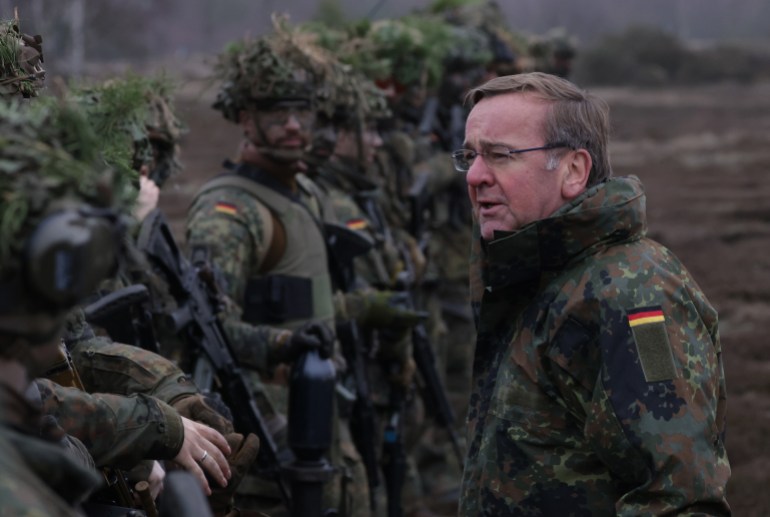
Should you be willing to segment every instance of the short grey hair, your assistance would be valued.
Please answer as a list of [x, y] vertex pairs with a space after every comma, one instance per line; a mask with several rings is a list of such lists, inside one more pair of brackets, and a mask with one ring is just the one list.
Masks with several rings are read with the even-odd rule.
[[[609, 130], [609, 107], [604, 100], [581, 89], [569, 81], [554, 75], [536, 72], [497, 77], [467, 92], [465, 102], [472, 107], [485, 98], [512, 93], [532, 93], [543, 100], [550, 103], [543, 129], [544, 143], [563, 143], [573, 149], [586, 149], [592, 158], [592, 165], [587, 184], [588, 188], [607, 179], [612, 175], [608, 152]], [[558, 149], [550, 152], [546, 167], [550, 170], [555, 168], [561, 155]]]

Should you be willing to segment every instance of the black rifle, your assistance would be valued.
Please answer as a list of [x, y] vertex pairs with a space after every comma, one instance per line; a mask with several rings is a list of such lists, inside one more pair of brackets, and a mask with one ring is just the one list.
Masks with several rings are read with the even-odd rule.
[[195, 378], [196, 385], [204, 392], [212, 390], [216, 380], [219, 390], [234, 416], [236, 429], [254, 433], [261, 439], [257, 463], [261, 466], [260, 473], [276, 481], [287, 508], [291, 508], [290, 490], [280, 475], [279, 451], [263, 417], [253, 398], [247, 381], [232, 353], [228, 341], [217, 316], [215, 295], [212, 291], [212, 282], [206, 282], [199, 268], [192, 265], [179, 251], [170, 228], [161, 212], [156, 210], [147, 216], [140, 232], [137, 243], [158, 272], [164, 276], [178, 307], [173, 314], [168, 315], [169, 324], [175, 325], [177, 333], [198, 353]]
[[136, 346], [159, 354], [159, 349], [154, 330], [152, 317], [149, 307], [149, 293], [146, 285], [136, 284], [119, 289], [100, 298], [83, 309], [87, 321], [92, 324], [103, 328], [114, 341]]
[[424, 239], [427, 232], [426, 217], [426, 213], [430, 211], [430, 204], [432, 200], [432, 193], [430, 187], [430, 172], [423, 172], [418, 174], [409, 189], [407, 195], [410, 205], [410, 219], [408, 231], [412, 235], [419, 239]]
[[[375, 439], [377, 435], [377, 425], [376, 412], [372, 401], [366, 369], [365, 345], [356, 320], [336, 323], [336, 335], [340, 342], [343, 354], [350, 368], [356, 390], [356, 395], [352, 408], [350, 422], [352, 438], [365, 466], [370, 493], [370, 506], [373, 512], [376, 508], [376, 490], [379, 485], [379, 475]], [[330, 269], [336, 287], [347, 293], [352, 289], [355, 282], [354, 258], [367, 252], [372, 248], [373, 243], [362, 234], [337, 225], [325, 223], [325, 231]]]
[[424, 324], [418, 324], [412, 329], [413, 356], [419, 373], [424, 383], [422, 391], [426, 406], [433, 412], [436, 422], [447, 430], [453, 450], [457, 458], [458, 463], [462, 469], [464, 458], [457, 433], [454, 427], [455, 421], [455, 416], [446, 396], [446, 391], [435, 367], [436, 359]]
[[[438, 424], [446, 429], [460, 468], [462, 469], [464, 458], [457, 433], [454, 427], [455, 421], [455, 416], [447, 397], [445, 388], [436, 368], [436, 360], [434, 350], [424, 323], [419, 323], [414, 326], [412, 331], [413, 357], [419, 375], [423, 382], [421, 392], [426, 404], [426, 408], [433, 413], [434, 419]], [[402, 249], [401, 253], [408, 268], [400, 275], [398, 283], [400, 288], [409, 295], [408, 306], [414, 310], [419, 307], [415, 293], [416, 285], [414, 272], [407, 252]]]
[[[382, 459], [382, 467], [387, 497], [387, 517], [403, 517], [403, 508], [401, 504], [402, 496], [402, 489], [405, 481], [407, 464], [403, 438], [403, 424], [402, 420], [405, 401], [405, 395], [402, 388], [392, 385], [390, 397], [388, 421], [383, 434]], [[392, 367], [397, 368], [393, 363]]]

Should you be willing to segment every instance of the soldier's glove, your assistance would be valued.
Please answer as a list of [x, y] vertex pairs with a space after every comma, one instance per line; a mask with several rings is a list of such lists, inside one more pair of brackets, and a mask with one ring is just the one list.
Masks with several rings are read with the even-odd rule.
[[231, 472], [231, 477], [226, 487], [218, 487], [215, 483], [211, 483], [212, 493], [208, 498], [212, 513], [216, 516], [223, 516], [228, 515], [235, 510], [233, 506], [233, 497], [237, 488], [249, 470], [258, 455], [260, 440], [255, 434], [248, 434], [244, 440], [243, 434], [231, 433], [225, 436], [232, 452], [227, 459]]
[[368, 289], [345, 294], [345, 304], [348, 317], [357, 320], [361, 325], [378, 329], [408, 329], [427, 318], [427, 314], [409, 308], [409, 293], [385, 290]]
[[294, 331], [286, 343], [278, 348], [276, 352], [278, 362], [285, 363], [292, 363], [298, 359], [301, 354], [309, 350], [315, 349], [319, 351], [319, 355], [325, 359], [331, 357], [334, 346], [334, 335], [332, 331], [326, 324], [318, 322], [309, 322]]
[[200, 393], [179, 398], [171, 402], [172, 407], [182, 416], [201, 423], [213, 428], [223, 434], [233, 433], [232, 414], [230, 410], [218, 396], [210, 395], [204, 395]]

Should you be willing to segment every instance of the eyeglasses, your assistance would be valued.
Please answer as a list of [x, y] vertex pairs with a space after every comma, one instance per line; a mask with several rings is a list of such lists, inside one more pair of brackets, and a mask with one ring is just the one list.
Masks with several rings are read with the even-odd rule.
[[477, 156], [482, 156], [489, 167], [504, 167], [514, 155], [534, 151], [570, 147], [570, 146], [564, 143], [554, 143], [543, 146], [521, 149], [511, 149], [501, 145], [494, 145], [481, 152], [468, 149], [462, 149], [454, 151], [451, 156], [456, 170], [462, 172], [468, 172]]
[[282, 106], [278, 105], [270, 109], [260, 110], [258, 113], [258, 120], [263, 124], [267, 126], [280, 126], [284, 125], [288, 122], [289, 118], [293, 116], [297, 122], [304, 127], [308, 127], [313, 121], [315, 117], [314, 111], [308, 106]]

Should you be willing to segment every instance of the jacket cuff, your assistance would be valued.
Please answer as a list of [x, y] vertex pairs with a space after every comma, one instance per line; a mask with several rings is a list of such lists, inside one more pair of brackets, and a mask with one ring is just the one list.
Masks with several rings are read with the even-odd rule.
[[149, 457], [156, 459], [172, 459], [177, 456], [182, 447], [184, 440], [184, 428], [181, 416], [170, 406], [162, 401], [156, 400], [159, 409], [163, 416], [163, 420], [158, 423], [158, 439], [150, 452]]

